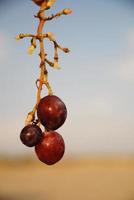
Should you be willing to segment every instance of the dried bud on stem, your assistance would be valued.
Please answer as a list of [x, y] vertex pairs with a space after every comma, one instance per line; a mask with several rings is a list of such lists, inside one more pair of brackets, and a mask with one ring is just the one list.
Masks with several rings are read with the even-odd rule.
[[72, 10], [70, 9], [64, 9], [63, 12], [64, 15], [67, 15], [72, 13]]

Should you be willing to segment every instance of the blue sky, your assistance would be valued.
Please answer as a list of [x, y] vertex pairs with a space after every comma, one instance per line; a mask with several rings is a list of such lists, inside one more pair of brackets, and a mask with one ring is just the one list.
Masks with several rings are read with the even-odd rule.
[[[56, 20], [49, 22], [44, 29], [44, 33], [49, 31], [54, 32], [58, 42], [62, 45], [71, 49], [71, 53], [67, 55], [60, 52], [60, 61], [61, 71], [49, 69], [49, 79], [55, 94], [65, 102], [68, 109], [68, 117], [66, 123], [57, 131], [63, 135], [66, 145], [66, 154], [69, 155], [85, 153], [124, 153], [122, 154], [134, 153], [134, 78], [134, 5], [132, 1], [128, 1], [122, 0], [118, 1], [112, 0], [89, 0], [84, 2], [79, 0], [57, 0], [52, 9], [47, 12], [48, 15], [69, 7], [73, 9], [73, 14], [69, 16], [64, 16]], [[38, 64], [39, 66], [38, 48], [32, 56], [27, 55], [27, 50], [30, 44], [28, 39], [17, 42], [14, 37], [19, 33], [35, 33], [38, 22], [33, 16], [38, 11], [38, 7], [28, 0], [18, 2], [14, 0], [12, 5], [8, 2], [0, 4], [0, 83], [1, 99], [0, 97], [1, 113], [0, 117], [1, 123], [1, 128], [0, 150], [1, 154], [5, 153], [9, 155], [19, 153], [24, 154], [28, 154], [33, 151], [27, 148], [20, 143], [19, 134], [24, 125], [25, 117], [35, 104], [36, 98], [36, 91], [35, 82], [39, 74]], [[52, 46], [47, 42], [45, 43], [48, 54], [52, 57]], [[42, 95], [46, 95], [45, 89]]]

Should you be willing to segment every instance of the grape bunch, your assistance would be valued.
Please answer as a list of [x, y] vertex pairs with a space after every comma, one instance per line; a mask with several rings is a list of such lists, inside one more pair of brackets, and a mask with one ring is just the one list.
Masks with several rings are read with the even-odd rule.
[[41, 99], [38, 105], [37, 111], [37, 115], [39, 120], [46, 130], [45, 132], [42, 132], [41, 128], [36, 124], [32, 124], [25, 126], [22, 130], [20, 134], [20, 138], [23, 144], [29, 147], [31, 147], [35, 146], [35, 151], [40, 161], [41, 161], [49, 165], [51, 165], [59, 161], [62, 157], [64, 153], [65, 149], [65, 144], [63, 139], [61, 135], [54, 130], [56, 130], [60, 127], [62, 126], [66, 119], [67, 115], [67, 110], [65, 105], [62, 100], [58, 97], [53, 95], [48, 95]]
[[[36, 80], [37, 92], [37, 100], [35, 105], [32, 111], [28, 113], [25, 124], [25, 127], [21, 130], [20, 137], [21, 142], [25, 145], [29, 147], [35, 147], [35, 152], [40, 161], [46, 164], [50, 165], [54, 164], [60, 160], [63, 156], [65, 151], [65, 145], [64, 141], [62, 137], [56, 130], [61, 127], [64, 123], [67, 117], [67, 110], [65, 105], [63, 101], [58, 97], [54, 95], [51, 87], [48, 80], [48, 76], [47, 65], [55, 69], [59, 69], [58, 56], [58, 49], [68, 54], [70, 50], [61, 46], [56, 40], [54, 34], [50, 32], [44, 33], [43, 32], [44, 25], [49, 21], [53, 19], [57, 19], [59, 17], [63, 15], [67, 15], [72, 13], [71, 9], [67, 8], [57, 13], [50, 16], [46, 16], [45, 11], [51, 8], [51, 7], [57, 0], [32, 0], [36, 5], [40, 7], [39, 11], [35, 17], [38, 18], [39, 22], [36, 35], [32, 34], [25, 34], [21, 33], [15, 38], [18, 40], [25, 38], [31, 38], [30, 45], [28, 52], [30, 55], [35, 51], [37, 45], [37, 41], [39, 42], [40, 50], [39, 54], [40, 58], [40, 62], [39, 66], [40, 72], [40, 77]], [[49, 41], [53, 43], [54, 49], [54, 54], [53, 61], [50, 61], [47, 56], [46, 50], [44, 46], [44, 39], [48, 39]], [[41, 92], [44, 85], [45, 85], [49, 93], [41, 99]], [[41, 125], [42, 126], [44, 130], [41, 129]]]

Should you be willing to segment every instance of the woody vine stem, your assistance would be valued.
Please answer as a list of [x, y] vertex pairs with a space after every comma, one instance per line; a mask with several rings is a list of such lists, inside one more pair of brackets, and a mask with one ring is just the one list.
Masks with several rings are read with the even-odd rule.
[[37, 106], [41, 98], [41, 92], [43, 84], [45, 84], [48, 90], [48, 94], [51, 95], [53, 94], [52, 90], [48, 81], [48, 73], [46, 68], [45, 57], [46, 57], [44, 45], [43, 40], [44, 42], [43, 34], [44, 33], [42, 33], [45, 22], [45, 15], [43, 11], [38, 14], [39, 19], [39, 23], [37, 31], [37, 36], [35, 37], [39, 39], [40, 47], [40, 51], [39, 55], [41, 60], [40, 65], [40, 77], [38, 81], [37, 79], [37, 83], [39, 80], [39, 86], [37, 86], [38, 90], [37, 95], [37, 101], [32, 113], [34, 114], [32, 115], [34, 115], [37, 108]]
[[[45, 12], [48, 9], [52, 6], [55, 1], [56, 0], [49, 0], [43, 1], [33, 0], [36, 4], [40, 6], [40, 9], [36, 16], [34, 17], [39, 19], [39, 24], [37, 29], [37, 33], [36, 35], [30, 34], [20, 34], [15, 38], [18, 40], [28, 37], [32, 38], [31, 39], [31, 44], [28, 50], [29, 54], [32, 54], [36, 47], [36, 42], [38, 39], [40, 47], [40, 52], [39, 54], [40, 58], [40, 62], [39, 66], [40, 70], [40, 75], [39, 80], [38, 78], [36, 82], [37, 90], [37, 98], [36, 103], [32, 111], [28, 113], [25, 123], [25, 125], [27, 125], [34, 122], [37, 123], [39, 122], [37, 121], [35, 121], [35, 114], [37, 110], [37, 107], [40, 101], [41, 97], [41, 93], [43, 86], [44, 85], [45, 85], [48, 91], [48, 95], [53, 95], [53, 92], [48, 80], [48, 77], [47, 64], [51, 67], [56, 68], [54, 69], [59, 69], [58, 58], [58, 49], [62, 50], [64, 53], [68, 53], [70, 51], [68, 48], [64, 48], [59, 45], [56, 40], [53, 33], [49, 32], [48, 32], [44, 34], [43, 31], [44, 26], [46, 22], [59, 17], [63, 15], [67, 15], [72, 13], [72, 10], [70, 9], [65, 9], [58, 13], [52, 15], [48, 17], [46, 17]], [[47, 56], [44, 45], [44, 39], [49, 39], [52, 43], [53, 41], [54, 49], [54, 60], [53, 62], [47, 59]], [[39, 3], [37, 2], [41, 2], [41, 4]]]

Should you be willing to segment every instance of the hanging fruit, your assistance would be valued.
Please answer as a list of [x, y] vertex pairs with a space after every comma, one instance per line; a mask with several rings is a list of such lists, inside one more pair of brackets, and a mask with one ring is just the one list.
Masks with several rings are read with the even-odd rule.
[[[67, 115], [67, 109], [65, 104], [58, 96], [54, 95], [52, 89], [48, 80], [48, 76], [47, 65], [55, 69], [60, 69], [59, 64], [58, 49], [68, 54], [70, 50], [67, 48], [61, 47], [57, 42], [53, 33], [49, 32], [43, 34], [43, 29], [46, 22], [59, 17], [63, 15], [67, 15], [72, 13], [72, 9], [63, 9], [62, 11], [47, 17], [44, 12], [49, 9], [54, 4], [56, 0], [33, 0], [34, 3], [40, 7], [39, 11], [35, 17], [39, 19], [39, 22], [36, 35], [32, 34], [26, 34], [20, 33], [22, 34], [17, 35], [16, 39], [19, 40], [25, 38], [30, 38], [30, 45], [28, 49], [28, 54], [32, 55], [36, 48], [37, 44], [37, 40], [39, 41], [40, 53], [39, 51], [40, 61], [39, 65], [40, 73], [39, 77], [36, 81], [37, 91], [37, 97], [35, 105], [32, 110], [28, 113], [26, 118], [25, 125], [20, 134], [20, 139], [23, 144], [29, 147], [35, 147], [35, 151], [37, 156], [39, 160], [48, 165], [54, 164], [60, 160], [63, 156], [65, 151], [65, 144], [63, 138], [60, 134], [54, 131], [63, 125], [66, 119]], [[44, 40], [47, 39], [53, 43], [54, 51], [54, 57], [53, 62], [47, 58], [47, 54], [44, 45]], [[47, 93], [45, 97], [41, 97], [41, 92], [44, 86], [47, 88]], [[44, 130], [42, 132], [41, 125]]]

